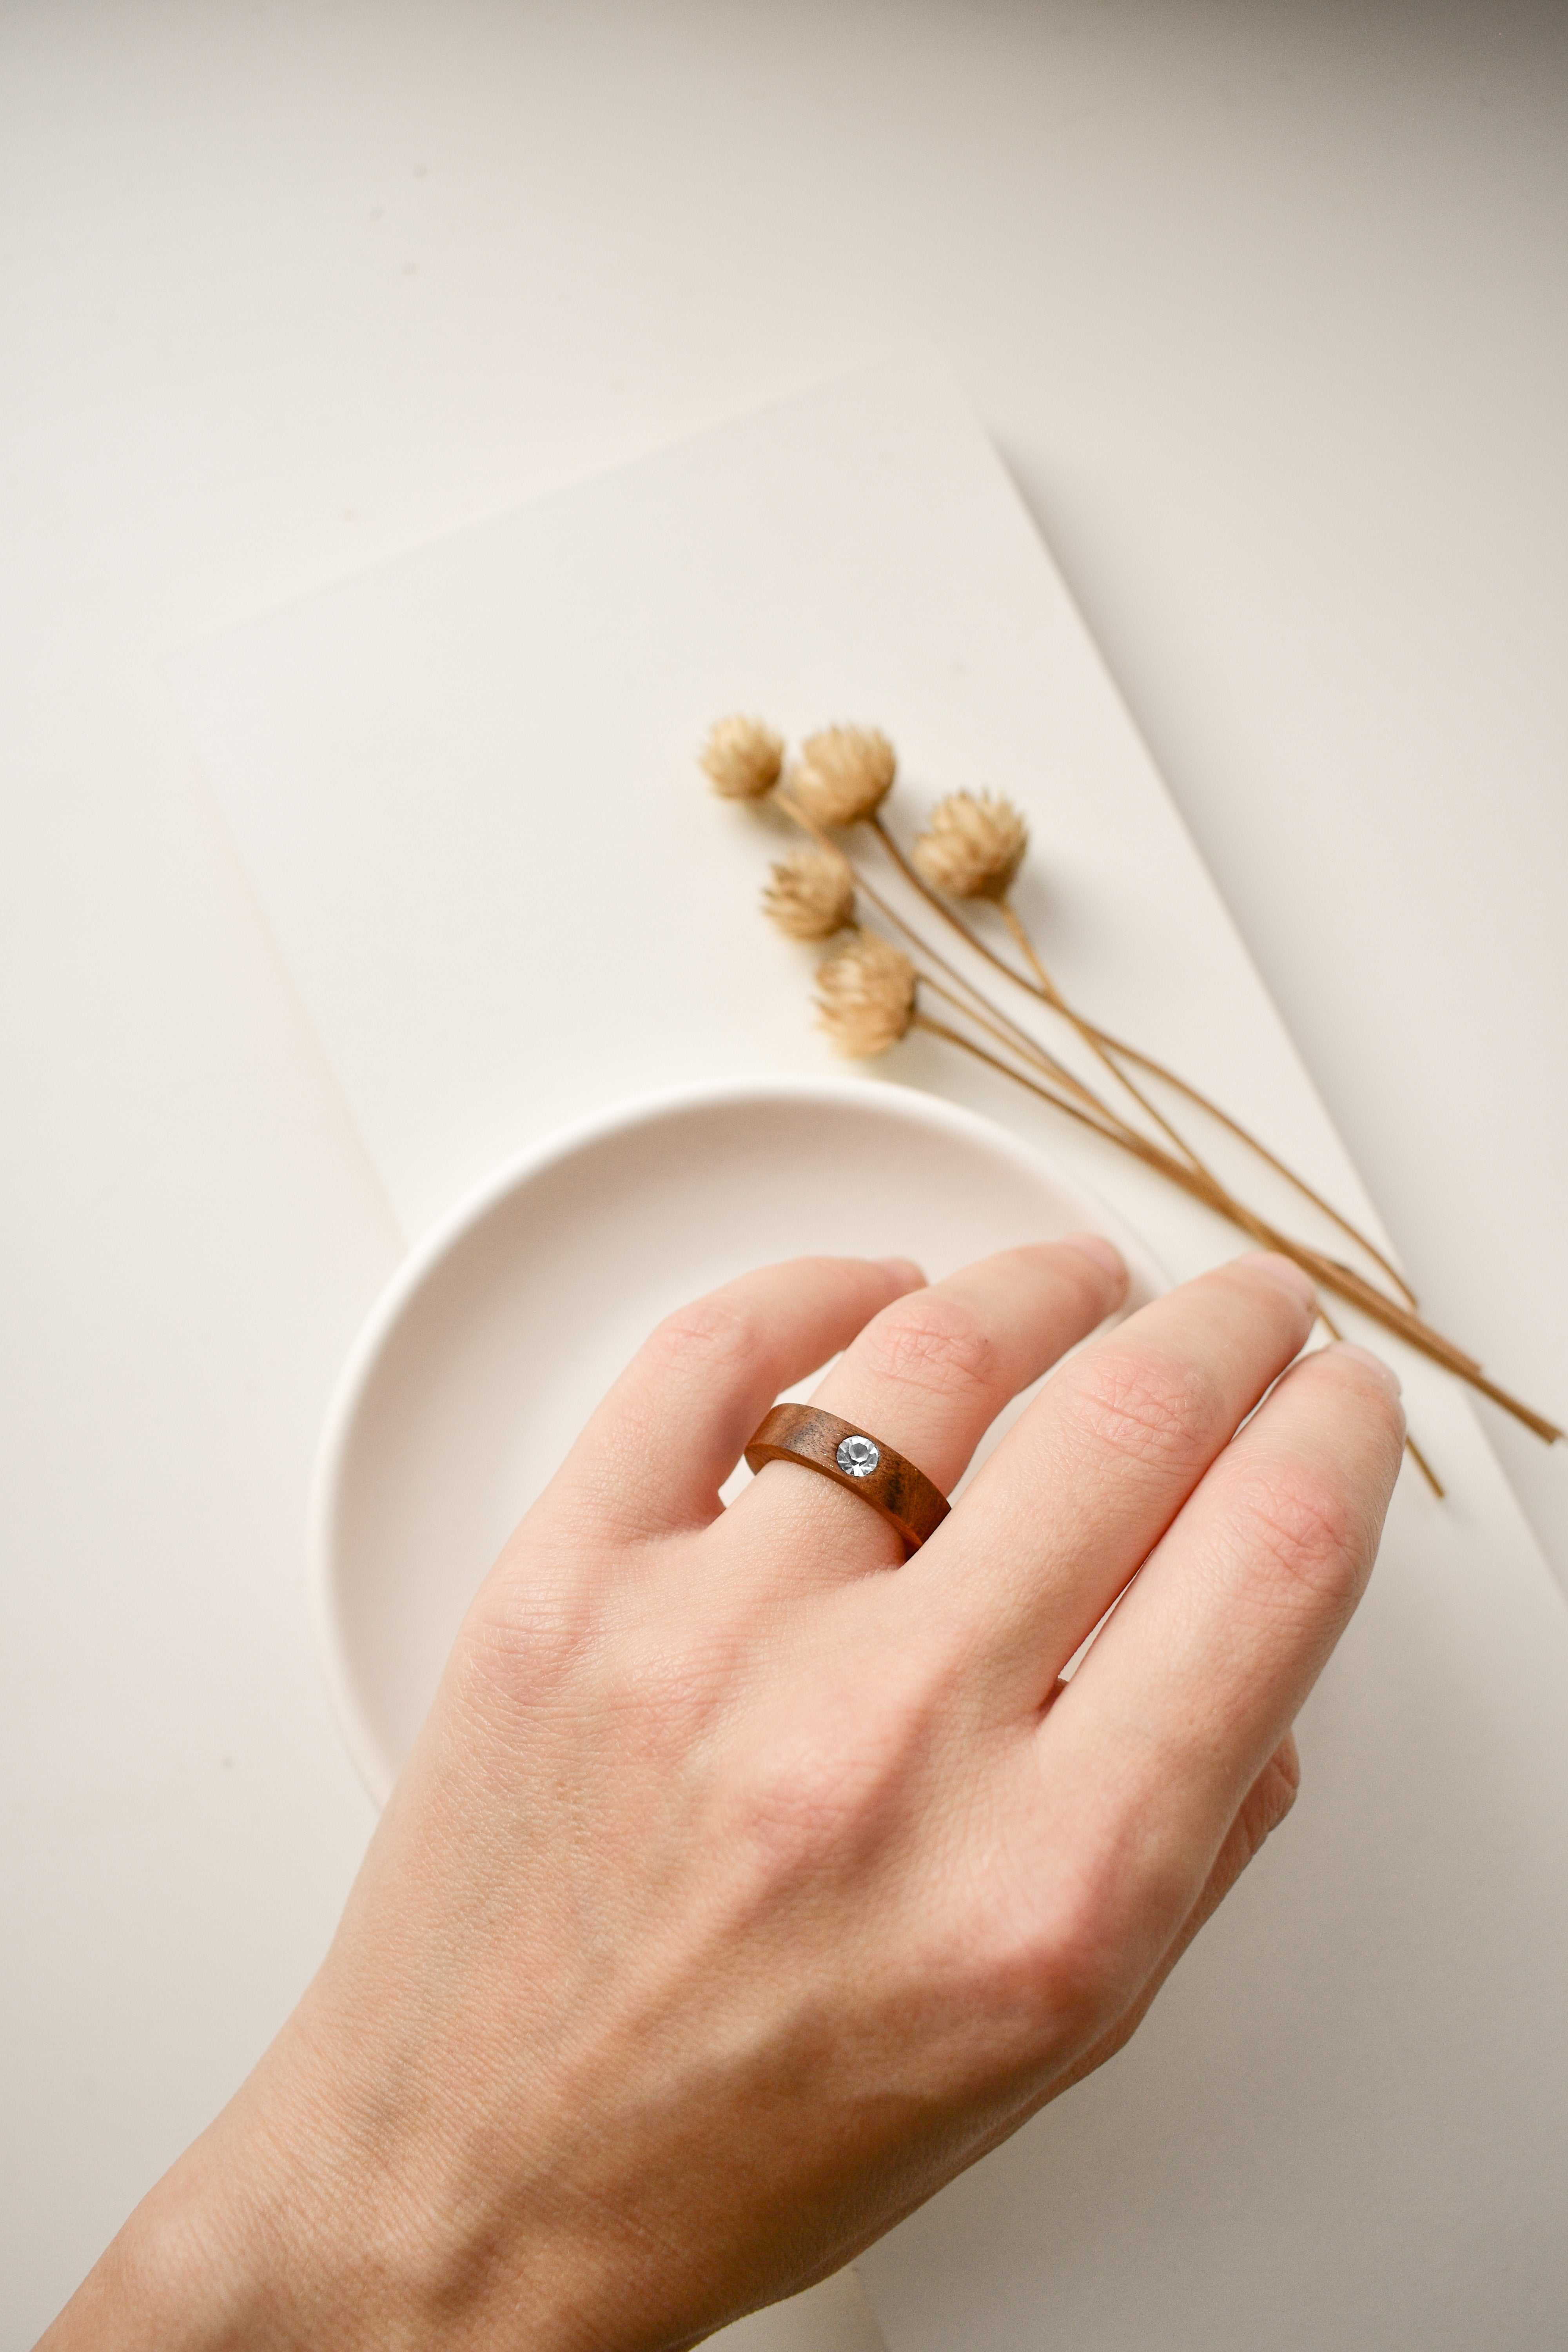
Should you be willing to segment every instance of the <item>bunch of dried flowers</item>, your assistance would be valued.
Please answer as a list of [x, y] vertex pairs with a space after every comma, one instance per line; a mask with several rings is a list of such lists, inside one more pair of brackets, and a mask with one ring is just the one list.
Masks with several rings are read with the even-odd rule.
[[[1097, 1025], [1069, 1003], [1053, 981], [1011, 895], [1029, 845], [1026, 819], [1007, 800], [986, 793], [953, 792], [940, 801], [907, 852], [883, 815], [898, 771], [893, 747], [878, 730], [834, 725], [805, 739], [787, 769], [784, 739], [756, 718], [731, 717], [716, 723], [699, 760], [721, 796], [776, 807], [807, 836], [807, 845], [775, 864], [763, 898], [766, 913], [791, 939], [836, 942], [817, 964], [819, 1021], [835, 1049], [857, 1059], [880, 1055], [917, 1028], [968, 1054], [1163, 1176], [1262, 1246], [1289, 1255], [1319, 1286], [1437, 1361], [1552, 1443], [1563, 1433], [1488, 1379], [1479, 1364], [1422, 1319], [1411, 1289], [1378, 1246], [1216, 1103], [1163, 1065]], [[1364, 1273], [1288, 1233], [1255, 1211], [1206, 1162], [1155, 1097], [1162, 1087], [1227, 1132], [1352, 1242], [1376, 1273]], [[1042, 1008], [1072, 1033], [1100, 1075], [1092, 1085], [1057, 1054], [1034, 1023]], [[863, 859], [869, 841], [913, 893], [914, 915], [899, 909], [871, 881]], [[940, 950], [942, 926], [1007, 987], [983, 986]], [[988, 907], [1007, 935], [1000, 947], [979, 926]], [[1409, 1450], [1435, 1491], [1443, 1488], [1412, 1439]], [[1334, 1338], [1341, 1329], [1320, 1298], [1320, 1318]], [[1035, 1009], [1020, 1019], [1021, 996]]]

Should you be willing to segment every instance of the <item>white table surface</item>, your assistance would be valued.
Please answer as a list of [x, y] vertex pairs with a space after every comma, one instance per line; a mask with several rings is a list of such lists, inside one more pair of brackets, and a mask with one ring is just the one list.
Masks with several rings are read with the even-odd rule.
[[[365, 563], [722, 417], [923, 340], [943, 350], [1010, 460], [1433, 1314], [1544, 1409], [1568, 1415], [1564, 888], [1568, 881], [1568, 719], [1560, 693], [1568, 600], [1567, 21], [1558, 9], [1201, 5], [626, 5], [11, 2], [0, 14], [2, 659], [6, 709], [5, 1642], [7, 1853], [5, 2343], [26, 2344], [138, 2194], [219, 2103], [274, 2030], [327, 1937], [371, 1818], [327, 1714], [303, 1602], [301, 1498], [333, 1370], [399, 1244], [199, 779], [160, 665], [181, 644]], [[1568, 1583], [1568, 1454], [1500, 1429], [1499, 1448], [1556, 1569]], [[824, 2352], [868, 2340], [844, 2295], [812, 2323]]]

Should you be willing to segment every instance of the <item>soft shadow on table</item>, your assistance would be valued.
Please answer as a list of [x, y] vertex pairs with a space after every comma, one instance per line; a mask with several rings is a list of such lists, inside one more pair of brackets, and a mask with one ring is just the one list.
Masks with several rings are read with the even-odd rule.
[[805, 2293], [751, 2316], [709, 2340], [712, 2346], [724, 2347], [724, 2352], [885, 2352], [885, 2344], [853, 2269], [847, 2269]]

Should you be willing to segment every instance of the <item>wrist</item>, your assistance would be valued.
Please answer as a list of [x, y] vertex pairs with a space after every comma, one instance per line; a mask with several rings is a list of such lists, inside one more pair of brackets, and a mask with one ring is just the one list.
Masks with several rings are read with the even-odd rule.
[[286, 2280], [296, 2294], [307, 2273], [283, 2231], [268, 2225], [253, 2158], [243, 2181], [230, 2176], [222, 2147], [222, 2117], [143, 2198], [38, 2347], [40, 2352], [266, 2352], [310, 2340], [294, 2325], [280, 2287]]
[[538, 2241], [520, 2266], [512, 2231], [502, 2240], [462, 2196], [442, 2196], [433, 2185], [452, 2170], [438, 2156], [425, 2165], [413, 2131], [402, 2137], [365, 2119], [364, 2105], [331, 2082], [297, 2017], [232, 2103], [146, 2196], [41, 2343], [37, 2352], [426, 2352], [508, 2341], [524, 2312], [531, 2352], [576, 2352], [559, 2264]]

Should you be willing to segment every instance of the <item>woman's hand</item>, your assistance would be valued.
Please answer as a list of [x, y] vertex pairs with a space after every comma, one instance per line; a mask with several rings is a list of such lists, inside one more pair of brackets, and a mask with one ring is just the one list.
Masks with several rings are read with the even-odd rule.
[[[1403, 1427], [1393, 1376], [1358, 1349], [1332, 1348], [1288, 1371], [1313, 1321], [1306, 1282], [1281, 1258], [1246, 1259], [1176, 1290], [1084, 1349], [1037, 1396], [933, 1538], [905, 1565], [892, 1530], [854, 1496], [795, 1464], [771, 1464], [727, 1511], [717, 1492], [774, 1396], [836, 1354], [817, 1397], [952, 1487], [997, 1412], [1119, 1305], [1125, 1280], [1109, 1245], [1089, 1238], [1006, 1252], [927, 1288], [911, 1265], [817, 1258], [758, 1271], [669, 1318], [616, 1386], [479, 1592], [320, 1974], [255, 2076], [139, 2211], [47, 2340], [51, 2346], [527, 2347], [540, 2352], [645, 2352], [681, 2345], [836, 2268], [1123, 2042], [1178, 1954], [1289, 1806], [1297, 1775], [1289, 1726], [1363, 1588], [1399, 1463]], [[1058, 1675], [1121, 1593], [1126, 1595], [1068, 1685]]]

